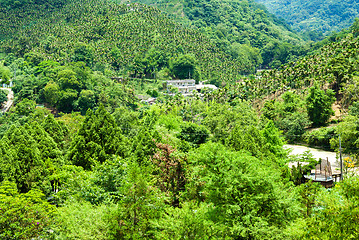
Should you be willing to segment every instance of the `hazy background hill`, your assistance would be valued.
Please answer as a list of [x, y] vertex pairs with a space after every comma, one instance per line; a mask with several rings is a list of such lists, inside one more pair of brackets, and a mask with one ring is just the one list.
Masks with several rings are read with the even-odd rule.
[[321, 32], [325, 35], [329, 34], [333, 31], [339, 31], [350, 26], [354, 21], [355, 18], [359, 16], [359, 1], [355, 0], [344, 0], [340, 1], [332, 0], [276, 0], [256, 0], [256, 1], [265, 5], [269, 11], [279, 17], [283, 18], [294, 30], [302, 32], [314, 41], [322, 38]]

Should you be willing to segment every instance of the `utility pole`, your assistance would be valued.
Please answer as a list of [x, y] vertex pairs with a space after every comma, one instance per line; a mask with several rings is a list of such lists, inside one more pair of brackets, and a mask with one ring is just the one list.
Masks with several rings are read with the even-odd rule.
[[194, 120], [193, 122], [193, 116], [192, 103], [192, 97], [190, 101], [191, 117], [192, 119], [191, 120], [193, 124]]
[[340, 178], [341, 182], [343, 179], [343, 168], [342, 157], [342, 153], [341, 140], [341, 136], [339, 133], [339, 145], [340, 161], [340, 169], [341, 173]]

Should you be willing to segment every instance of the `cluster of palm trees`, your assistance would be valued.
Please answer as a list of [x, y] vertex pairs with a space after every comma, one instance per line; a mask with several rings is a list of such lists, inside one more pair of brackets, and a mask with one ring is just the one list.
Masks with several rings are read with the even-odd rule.
[[[2, 23], [1, 35], [5, 36], [2, 45], [3, 51], [15, 53], [19, 58], [29, 52], [35, 52], [45, 59], [52, 59], [64, 63], [72, 61], [74, 48], [79, 42], [86, 44], [93, 49], [94, 57], [93, 62], [99, 62], [112, 65], [115, 61], [120, 70], [126, 71], [130, 68], [138, 68], [136, 59], [144, 57], [150, 47], [169, 54], [174, 58], [181, 54], [191, 53], [196, 57], [202, 77], [206, 79], [218, 78], [216, 82], [233, 82], [238, 79], [241, 68], [240, 64], [232, 64], [229, 56], [217, 48], [211, 40], [197, 30], [186, 28], [176, 23], [157, 9], [149, 6], [137, 4], [119, 4], [105, 0], [82, 0], [74, 2], [70, 2], [59, 8], [50, 8], [33, 4], [21, 9], [0, 9], [0, 19]], [[114, 48], [118, 49], [118, 53], [115, 58], [111, 53]]]

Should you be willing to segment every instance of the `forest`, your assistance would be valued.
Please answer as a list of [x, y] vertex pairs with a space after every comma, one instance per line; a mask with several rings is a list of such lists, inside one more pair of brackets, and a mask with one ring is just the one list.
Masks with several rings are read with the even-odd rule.
[[352, 25], [356, 17], [358, 17], [359, 6], [359, 2], [354, 0], [331, 1], [315, 0], [311, 1], [301, 0], [257, 0], [258, 3], [261, 3], [267, 7], [268, 11], [283, 19], [295, 30], [299, 32], [302, 32], [305, 37], [314, 41], [324, 39], [322, 38], [329, 35], [333, 32], [337, 32]]
[[[316, 43], [307, 42], [293, 32], [287, 24], [268, 12], [264, 6], [251, 1], [159, 1], [127, 2], [103, 0], [52, 1], [42, 0], [25, 1], [0, 0], [0, 77], [3, 87], [0, 93], [0, 104], [7, 102], [10, 91], [14, 93], [13, 106], [0, 114], [0, 239], [8, 240], [27, 239], [181, 239], [293, 239], [359, 239], [359, 178], [356, 173], [359, 155], [359, 82], [359, 18], [349, 27]], [[344, 156], [344, 179], [328, 189], [304, 178], [320, 162], [309, 153], [293, 156], [283, 146], [289, 142], [339, 152], [340, 145]], [[205, 88], [186, 97], [175, 87], [166, 87], [166, 80], [193, 78], [198, 84], [209, 83], [218, 86], [217, 90]], [[145, 102], [155, 98], [155, 105]]]
[[[208, 0], [204, 1], [198, 0], [162, 0], [158, 1], [150, 0], [131, 0], [131, 2], [145, 3], [158, 8], [167, 13], [169, 17], [186, 26], [197, 29], [208, 36], [216, 45], [220, 49], [241, 62], [248, 62], [248, 66], [259, 68], [277, 67], [282, 64], [292, 61], [304, 55], [310, 48], [306, 42], [299, 35], [292, 31], [287, 23], [268, 12], [264, 6], [257, 3], [252, 0], [248, 1], [236, 0], [226, 1]], [[253, 73], [253, 69], [247, 68], [244, 74]]]

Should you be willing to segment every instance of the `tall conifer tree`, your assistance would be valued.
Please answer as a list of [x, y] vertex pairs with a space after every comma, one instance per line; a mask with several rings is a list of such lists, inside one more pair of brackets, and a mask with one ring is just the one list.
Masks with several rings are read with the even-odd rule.
[[69, 155], [70, 160], [76, 165], [84, 167], [86, 169], [90, 169], [98, 163], [102, 163], [113, 155], [117, 155], [124, 156], [126, 147], [125, 139], [110, 113], [107, 112], [102, 104], [94, 114], [91, 109], [87, 111], [86, 117], [84, 122], [73, 141]]

